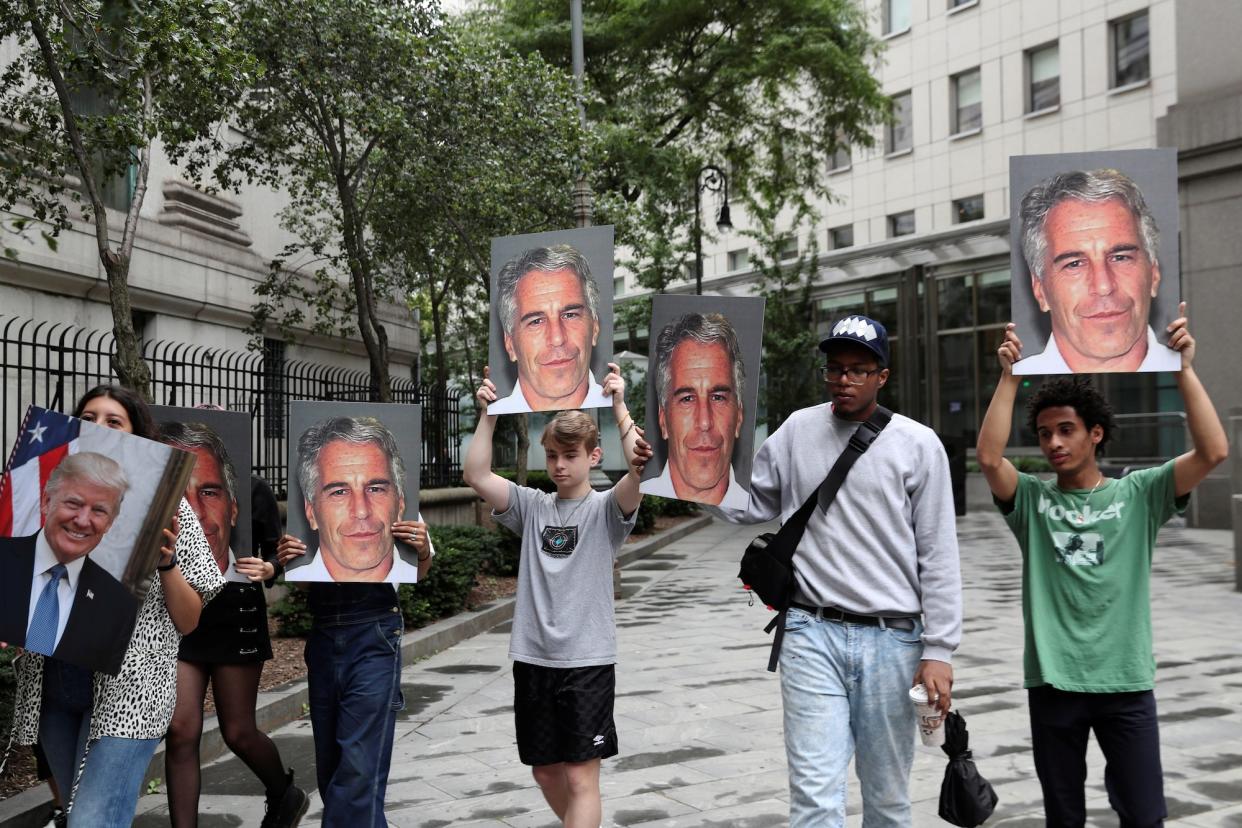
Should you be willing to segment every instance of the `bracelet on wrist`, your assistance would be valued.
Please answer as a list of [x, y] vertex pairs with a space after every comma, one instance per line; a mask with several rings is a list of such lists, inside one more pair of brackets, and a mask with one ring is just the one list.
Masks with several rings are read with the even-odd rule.
[[161, 572], [166, 572], [171, 570], [178, 565], [178, 557], [176, 551], [174, 550], [172, 557], [167, 565], [157, 565], [157, 570]]

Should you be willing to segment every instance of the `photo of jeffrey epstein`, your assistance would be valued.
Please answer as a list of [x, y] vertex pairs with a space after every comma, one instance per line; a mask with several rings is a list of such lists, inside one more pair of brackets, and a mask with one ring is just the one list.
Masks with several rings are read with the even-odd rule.
[[645, 470], [640, 488], [642, 493], [744, 510], [749, 503], [762, 338], [764, 298], [658, 295], [653, 299], [650, 353], [647, 376], [647, 437], [655, 453]]
[[1154, 149], [1014, 157], [1010, 159], [1012, 316], [1026, 355], [1013, 366], [1015, 375], [1043, 374], [1180, 371], [1181, 355], [1167, 346], [1167, 326], [1175, 317], [1180, 296], [1176, 150]]
[[603, 407], [613, 404], [600, 387], [612, 352], [613, 256], [613, 227], [605, 226], [492, 239], [491, 257], [492, 274], [489, 363], [499, 398], [488, 406], [489, 415]]
[[421, 406], [377, 403], [330, 403], [315, 401], [292, 401], [290, 413], [290, 435], [298, 435], [296, 441], [290, 439], [287, 533], [305, 542], [309, 551], [286, 565], [285, 581], [416, 583], [417, 579], [417, 550], [395, 540], [392, 527], [396, 521], [417, 518], [421, 448]]
[[143, 438], [33, 406], [27, 411], [0, 488], [0, 641], [98, 672], [113, 674], [119, 672], [143, 596], [149, 586], [164, 527], [169, 525], [193, 460], [188, 454]]
[[152, 415], [158, 424], [161, 441], [194, 454], [196, 461], [184, 494], [198, 518], [217, 564], [227, 580], [240, 583], [250, 583], [249, 579], [235, 568], [238, 558], [258, 557], [258, 553], [252, 541], [250, 474], [251, 464], [251, 418], [248, 412], [166, 406], [151, 406]]

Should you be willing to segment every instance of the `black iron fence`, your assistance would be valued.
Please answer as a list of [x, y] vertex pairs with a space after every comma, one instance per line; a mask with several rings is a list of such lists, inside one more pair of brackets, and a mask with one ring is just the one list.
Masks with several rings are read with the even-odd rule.
[[[157, 404], [190, 406], [209, 402], [252, 415], [254, 472], [268, 480], [281, 498], [286, 493], [286, 428], [291, 400], [364, 401], [374, 398], [369, 372], [296, 360], [285, 360], [279, 351], [234, 351], [171, 341], [147, 341], [142, 352], [152, 372], [152, 397]], [[66, 412], [83, 393], [96, 384], [116, 381], [111, 367], [114, 344], [111, 332], [84, 329], [64, 324], [0, 316], [0, 449], [6, 457], [28, 404]], [[460, 483], [459, 397], [439, 387], [396, 378], [392, 380], [394, 402], [422, 404], [422, 448], [420, 484], [427, 488]]]

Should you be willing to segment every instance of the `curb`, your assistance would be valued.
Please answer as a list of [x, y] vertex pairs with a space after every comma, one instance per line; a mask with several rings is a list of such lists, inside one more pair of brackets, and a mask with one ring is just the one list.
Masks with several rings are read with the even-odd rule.
[[[505, 598], [472, 611], [466, 611], [405, 634], [402, 641], [402, 659], [405, 666], [440, 652], [513, 618], [515, 598]], [[302, 717], [310, 696], [305, 679], [259, 693], [256, 704], [256, 722], [259, 729], [266, 733]], [[0, 828], [42, 828], [49, 819], [51, 800], [47, 786], [39, 785], [0, 802]], [[711, 523], [711, 515], [702, 514], [670, 529], [627, 547], [616, 558], [622, 567], [641, 559]], [[200, 749], [201, 764], [205, 764], [227, 753], [216, 715], [205, 717]], [[164, 745], [162, 741], [148, 767], [144, 783], [164, 776]]]

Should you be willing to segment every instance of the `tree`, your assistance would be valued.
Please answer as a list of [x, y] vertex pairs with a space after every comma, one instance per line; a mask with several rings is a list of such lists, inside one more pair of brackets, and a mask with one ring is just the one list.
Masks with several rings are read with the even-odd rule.
[[[432, 35], [441, 20], [433, 0], [381, 2], [374, 0], [291, 0], [277, 4], [249, 0], [240, 4], [244, 40], [264, 69], [263, 85], [242, 100], [235, 118], [248, 140], [234, 148], [216, 174], [224, 184], [235, 187], [242, 177], [283, 188], [291, 197], [281, 221], [301, 239], [275, 260], [256, 307], [256, 333], [274, 319], [287, 326], [306, 320], [308, 306], [316, 328], [342, 327], [351, 318], [366, 349], [375, 395], [382, 401], [392, 401], [389, 371], [388, 336], [378, 311], [385, 299], [374, 256], [372, 223], [378, 182], [398, 173], [402, 162], [400, 150], [411, 120], [424, 118], [436, 91], [431, 83], [443, 58]], [[308, 254], [316, 267], [310, 280], [288, 265], [295, 257]]]
[[[784, 259], [785, 244], [791, 236], [781, 230], [777, 220], [785, 213], [783, 203], [755, 200], [751, 216], [757, 226], [744, 232], [758, 242], [758, 254], [751, 260], [757, 271], [756, 291], [765, 296], [762, 368], [765, 379], [765, 402], [768, 433], [774, 432], [793, 411], [821, 402], [820, 386], [815, 375], [818, 364], [814, 311], [811, 290], [815, 276], [818, 253], [814, 231], [807, 234], [813, 243], [795, 259]], [[794, 228], [809, 218], [807, 210], [795, 210]]]
[[[150, 375], [134, 331], [128, 281], [137, 226], [148, 185], [152, 146], [156, 141], [174, 163], [184, 161], [187, 172], [194, 177], [219, 144], [214, 132], [242, 89], [253, 80], [253, 62], [236, 45], [236, 18], [231, 4], [222, 0], [146, 0], [140, 3], [116, 0], [15, 0], [0, 9], [0, 42], [13, 38], [17, 55], [0, 75], [0, 210], [29, 209], [29, 218], [48, 227], [43, 233], [52, 245], [57, 234], [72, 227], [75, 207], [93, 227], [98, 255], [107, 278], [117, 352], [113, 364], [122, 383], [149, 397]], [[121, 189], [122, 218], [119, 239], [107, 204], [109, 190]], [[17, 232], [26, 230], [27, 216], [9, 221]]]
[[[471, 301], [486, 307], [490, 292], [490, 238], [564, 227], [572, 221], [570, 189], [577, 159], [589, 150], [575, 114], [575, 96], [569, 79], [536, 56], [522, 57], [503, 52], [492, 43], [471, 38], [450, 26], [437, 32], [442, 57], [430, 82], [435, 91], [422, 118], [410, 120], [401, 147], [402, 164], [377, 183], [374, 225], [377, 248], [395, 290], [425, 297], [430, 308], [436, 358], [435, 382], [446, 383], [452, 374], [448, 357], [461, 344], [450, 345], [448, 333], [452, 304]], [[467, 365], [464, 373], [473, 381], [476, 365]]]
[[[660, 264], [684, 264], [686, 236], [679, 231], [690, 226], [694, 177], [706, 161], [728, 168], [732, 191], [746, 201], [759, 186], [779, 189], [781, 200], [797, 207], [827, 193], [825, 162], [842, 146], [866, 147], [874, 144], [873, 128], [887, 116], [890, 105], [872, 74], [879, 47], [857, 0], [681, 0], [675, 4], [659, 0], [584, 0], [586, 70], [592, 94], [587, 105], [587, 118], [600, 133], [604, 151], [592, 183], [600, 195], [596, 215], [618, 225], [618, 242], [633, 250], [639, 282], [653, 288], [667, 273]], [[538, 52], [561, 67], [569, 65], [568, 5], [560, 0], [492, 0], [492, 5], [475, 16], [473, 25], [491, 28], [521, 52]]]

